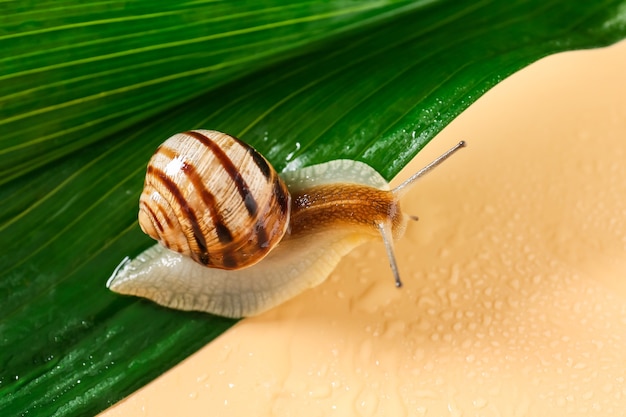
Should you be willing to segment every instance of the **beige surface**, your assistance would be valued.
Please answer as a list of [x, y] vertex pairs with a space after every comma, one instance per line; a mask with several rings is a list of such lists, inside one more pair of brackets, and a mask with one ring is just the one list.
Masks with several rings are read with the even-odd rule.
[[394, 288], [382, 244], [365, 245], [349, 255], [326, 283], [259, 317], [245, 320], [177, 367], [104, 414], [106, 416], [326, 416], [401, 416], [405, 415], [450, 416], [626, 415], [626, 42], [608, 49], [564, 54], [547, 58], [506, 80], [473, 105], [430, 144], [403, 173], [404, 178], [457, 141], [465, 138], [470, 146], [420, 182], [405, 201], [405, 210], [421, 217], [396, 246], [405, 289]]

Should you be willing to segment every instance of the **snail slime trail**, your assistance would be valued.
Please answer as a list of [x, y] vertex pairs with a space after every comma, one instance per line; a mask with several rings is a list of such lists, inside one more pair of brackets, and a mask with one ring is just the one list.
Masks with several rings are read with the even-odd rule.
[[408, 220], [417, 218], [402, 213], [398, 199], [420, 178], [465, 145], [462, 141], [392, 190], [381, 175], [365, 163], [349, 160], [335, 160], [279, 175], [267, 160], [253, 148], [231, 135], [211, 130], [195, 130], [172, 136], [159, 147], [148, 163], [146, 178], [139, 204], [139, 222], [143, 231], [159, 242], [131, 260], [126, 259], [117, 267], [107, 282], [107, 287], [118, 293], [143, 297], [170, 308], [201, 311], [232, 318], [256, 315], [271, 308], [324, 281], [344, 255], [363, 242], [382, 237], [396, 285], [402, 285], [392, 242], [402, 237]]

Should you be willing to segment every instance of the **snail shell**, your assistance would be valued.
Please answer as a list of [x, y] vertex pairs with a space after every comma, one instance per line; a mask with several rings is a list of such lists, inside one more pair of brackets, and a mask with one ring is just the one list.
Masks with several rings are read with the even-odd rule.
[[382, 236], [397, 284], [401, 285], [393, 251], [393, 240], [402, 237], [408, 217], [400, 211], [399, 197], [416, 179], [440, 163], [465, 143], [462, 142], [395, 189], [390, 191], [387, 181], [371, 167], [359, 161], [337, 160], [278, 175], [267, 161], [254, 149], [233, 137], [216, 131], [196, 130], [173, 136], [157, 149], [148, 166], [145, 187], [140, 199], [139, 219], [142, 230], [160, 242], [130, 261], [127, 257], [114, 271], [106, 285], [115, 292], [143, 297], [170, 308], [202, 311], [226, 317], [241, 317], [259, 314], [324, 281], [345, 254], [365, 241]]
[[197, 262], [208, 267], [224, 269], [238, 269], [255, 264], [280, 242], [288, 227], [290, 215], [290, 196], [286, 186], [262, 155], [251, 147], [231, 136], [217, 131], [190, 131], [172, 136], [159, 147], [149, 162], [143, 191], [140, 198], [139, 223], [143, 231], [169, 249], [190, 257]]

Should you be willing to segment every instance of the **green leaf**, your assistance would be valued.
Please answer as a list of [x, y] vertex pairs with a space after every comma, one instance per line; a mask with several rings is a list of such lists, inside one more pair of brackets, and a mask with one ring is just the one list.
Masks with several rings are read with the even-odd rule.
[[626, 36], [626, 0], [575, 3], [567, 0], [509, 2], [499, 1], [376, 1], [268, 2], [40, 1], [35, 9], [26, 2], [0, 2], [0, 185], [0, 272], [0, 415], [92, 415], [146, 383], [230, 327], [235, 321], [202, 314], [171, 311], [142, 300], [112, 294], [103, 285], [123, 256], [133, 256], [152, 243], [137, 227], [136, 212], [146, 162], [159, 143], [175, 132], [199, 127], [226, 131], [251, 143], [281, 170], [337, 158], [363, 159], [390, 179], [445, 125], [497, 82], [540, 57], [563, 50], [607, 45]]

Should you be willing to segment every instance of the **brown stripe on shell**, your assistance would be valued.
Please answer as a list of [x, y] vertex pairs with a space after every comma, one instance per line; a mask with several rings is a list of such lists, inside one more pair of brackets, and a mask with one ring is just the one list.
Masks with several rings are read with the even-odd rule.
[[269, 181], [271, 176], [271, 169], [269, 165], [263, 156], [258, 153], [253, 147], [247, 146], [248, 153], [250, 154], [253, 160], [265, 178]]
[[170, 216], [165, 210], [163, 206], [159, 204], [157, 207], [162, 218], [163, 217], [164, 218], [169, 229], [172, 229], [174, 225], [172, 220], [170, 217]]
[[197, 131], [189, 131], [184, 133], [194, 138], [200, 142], [210, 150], [234, 182], [239, 193], [244, 202], [246, 208], [250, 216], [254, 216], [257, 212], [258, 209], [256, 201], [243, 177], [241, 175], [238, 168], [233, 163], [225, 152], [221, 149], [219, 145], [214, 142], [208, 137]]
[[193, 236], [200, 251], [200, 254], [195, 254], [200, 262], [206, 265], [209, 263], [209, 257], [207, 251], [207, 246], [206, 241], [199, 224], [197, 217], [190, 207], [178, 186], [161, 170], [152, 166], [148, 166], [148, 175], [158, 178], [165, 188], [167, 188], [178, 204], [189, 222], [193, 232]]
[[205, 206], [207, 207], [218, 238], [221, 243], [229, 243], [233, 241], [232, 234], [226, 225], [223, 216], [216, 210], [217, 202], [214, 196], [205, 187], [202, 179], [193, 165], [186, 164], [182, 167], [182, 171], [185, 172], [195, 188], [199, 193]]
[[157, 216], [154, 212], [149, 205], [143, 205], [144, 208], [147, 212], [150, 217], [150, 222], [151, 220], [152, 224], [156, 226], [159, 231], [159, 234], [161, 234], [165, 231]]
[[[192, 183], [194, 187], [201, 197], [204, 204], [208, 210], [219, 241], [224, 244], [229, 243], [233, 241], [233, 236], [220, 212], [216, 209], [218, 203], [215, 197], [206, 187], [204, 181], [194, 165], [185, 159], [181, 169]], [[181, 156], [172, 149], [162, 146], [156, 152], [162, 154], [170, 160]]]
[[[174, 210], [169, 201], [164, 198], [159, 191], [155, 189], [153, 181], [147, 181], [144, 190], [140, 198], [139, 223], [143, 231], [155, 239], [160, 241], [167, 247], [180, 253], [188, 253], [184, 246], [181, 246], [181, 242], [176, 240], [172, 241], [168, 239], [171, 230], [182, 230], [182, 226], [178, 218], [174, 213]], [[161, 217], [168, 226], [161, 231], [154, 230], [154, 222], [149, 212], [155, 213], [151, 208], [156, 208]], [[152, 192], [156, 192], [160, 198], [158, 202], [149, 197]], [[184, 241], [189, 248], [189, 244], [185, 238]], [[153, 228], [151, 230], [147, 229], [149, 225]], [[150, 225], [145, 224], [146, 218]], [[142, 220], [142, 213], [145, 218]]]
[[272, 241], [277, 231], [276, 228], [280, 223], [275, 221], [277, 217], [285, 218], [288, 222], [288, 216], [290, 203], [290, 196], [286, 187], [280, 178], [276, 174], [272, 174], [275, 176], [273, 186], [273, 191], [268, 207], [278, 207], [279, 213], [275, 212], [266, 212], [264, 216], [258, 220], [254, 227], [257, 239], [256, 243], [260, 252], [266, 252], [271, 249]]
[[[161, 195], [161, 197], [171, 211], [171, 214], [164, 208], [162, 204], [157, 204], [157, 207], [161, 215], [165, 220], [169, 230], [174, 229], [174, 223], [172, 219], [176, 221], [177, 230], [183, 230], [183, 225], [175, 214], [175, 210], [171, 205], [170, 201], [166, 199]], [[158, 146], [153, 155], [147, 169], [147, 173], [151, 172], [151, 168], [152, 162], [159, 153], [165, 156], [171, 161], [180, 155], [163, 143]], [[191, 249], [190, 242], [185, 239], [185, 242], [189, 250], [179, 244], [178, 240], [171, 241], [166, 238], [166, 235], [161, 235], [159, 240], [167, 247], [180, 253], [188, 253]], [[143, 206], [151, 206], [151, 204], [146, 204]], [[148, 179], [148, 174], [146, 177], [146, 182]], [[159, 194], [161, 193], [157, 190]]]
[[266, 229], [266, 224], [261, 218], [255, 225], [255, 229], [257, 237], [257, 244], [260, 249], [264, 249], [268, 248], [270, 242], [269, 241]]
[[289, 209], [290, 199], [288, 191], [284, 187], [281, 179], [277, 175], [274, 181], [274, 197], [278, 204], [282, 215], [285, 215]]

